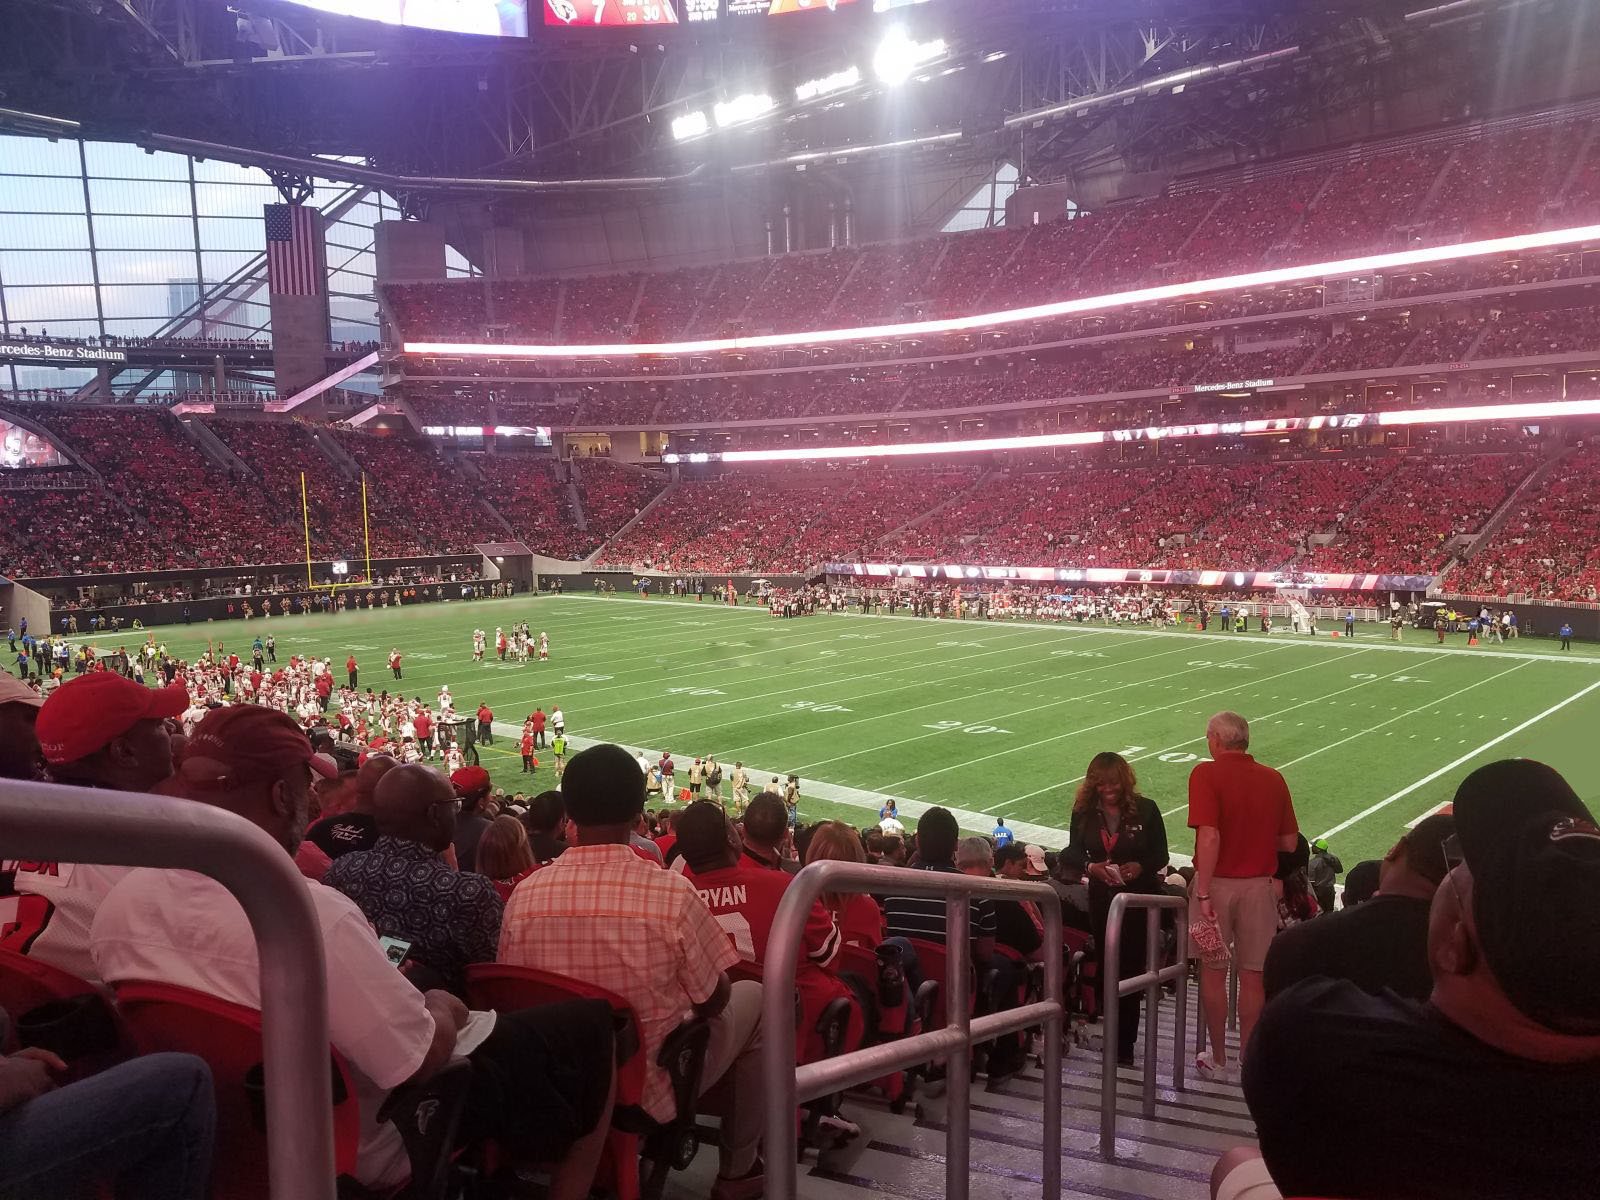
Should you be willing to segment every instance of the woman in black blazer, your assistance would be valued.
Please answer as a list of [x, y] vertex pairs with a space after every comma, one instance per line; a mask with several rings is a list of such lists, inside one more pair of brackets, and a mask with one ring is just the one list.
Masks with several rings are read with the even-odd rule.
[[[1085, 866], [1092, 923], [1102, 956], [1105, 941], [1106, 923], [1112, 899], [1121, 892], [1158, 893], [1163, 890], [1158, 872], [1168, 864], [1167, 834], [1158, 805], [1138, 793], [1135, 775], [1129, 763], [1120, 754], [1105, 752], [1094, 756], [1076, 793], [1071, 819], [1068, 853]], [[1147, 916], [1135, 911], [1123, 922], [1119, 978], [1126, 979], [1145, 971]], [[1118, 1058], [1121, 1065], [1132, 1065], [1143, 994], [1124, 996], [1119, 1005]], [[1105, 969], [1103, 956], [1099, 965], [1103, 982]]]

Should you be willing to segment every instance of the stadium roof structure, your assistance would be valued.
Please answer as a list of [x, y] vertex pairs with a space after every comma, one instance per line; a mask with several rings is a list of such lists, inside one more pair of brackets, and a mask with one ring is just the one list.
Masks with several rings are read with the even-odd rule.
[[[588, 195], [603, 189], [701, 184], [741, 173], [851, 169], [855, 162], [893, 154], [1018, 161], [1030, 181], [1047, 181], [1116, 157], [1131, 170], [1170, 169], [1177, 162], [1245, 160], [1370, 131], [1376, 111], [1395, 129], [1401, 97], [1413, 97], [1411, 125], [1581, 94], [1597, 61], [1586, 0], [935, 0], [834, 0], [783, 16], [733, 16], [732, 6], [761, 9], [775, 0], [648, 0], [684, 11], [675, 25], [584, 28], [540, 21], [543, 11], [578, 13], [573, 0], [527, 0], [529, 36], [494, 38], [400, 28], [310, 10], [285, 0], [11, 0], [0, 55], [0, 129], [117, 140], [266, 167], [288, 187], [314, 174], [382, 188], [405, 201], [476, 191]], [[880, 73], [873, 58], [891, 31], [937, 50]], [[689, 22], [691, 5], [717, 18]], [[380, 0], [338, 0], [348, 11]]]

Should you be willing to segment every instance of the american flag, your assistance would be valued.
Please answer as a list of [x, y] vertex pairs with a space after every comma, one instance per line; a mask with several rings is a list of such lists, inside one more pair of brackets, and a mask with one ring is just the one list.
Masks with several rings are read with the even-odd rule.
[[266, 250], [270, 291], [275, 294], [298, 295], [316, 295], [322, 293], [324, 280], [319, 263], [316, 209], [298, 204], [272, 204], [264, 206]]

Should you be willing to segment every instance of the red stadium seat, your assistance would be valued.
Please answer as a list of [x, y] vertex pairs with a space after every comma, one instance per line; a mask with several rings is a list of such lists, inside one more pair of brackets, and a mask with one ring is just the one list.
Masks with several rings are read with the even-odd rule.
[[[497, 1011], [514, 1011], [539, 1005], [577, 999], [599, 999], [610, 1003], [618, 1027], [615, 1113], [597, 1183], [613, 1188], [619, 1200], [660, 1200], [669, 1170], [687, 1168], [698, 1148], [694, 1114], [710, 1031], [707, 1021], [690, 1019], [665, 1039], [658, 1061], [672, 1078], [677, 1116], [665, 1124], [654, 1121], [641, 1107], [645, 1077], [642, 1037], [634, 1013], [623, 998], [604, 989], [552, 973], [509, 964], [481, 963], [467, 966], [467, 999], [475, 1007]], [[650, 1163], [649, 1175], [640, 1181], [641, 1156]]]
[[[212, 1195], [215, 1200], [256, 1200], [267, 1196], [267, 1149], [264, 1114], [254, 1099], [261, 1094], [262, 1043], [259, 1012], [191, 989], [151, 982], [125, 982], [114, 987], [117, 1005], [140, 1052], [176, 1051], [194, 1054], [209, 1064], [215, 1085], [217, 1106], [216, 1148], [213, 1157]], [[340, 1175], [350, 1174], [355, 1167], [360, 1138], [360, 1114], [352, 1080], [342, 1057], [333, 1051], [335, 1167]]]
[[44, 962], [13, 951], [0, 949], [0, 1006], [16, 1021], [32, 1010], [52, 1001], [69, 1000], [82, 995], [95, 993], [95, 988], [89, 982]]
[[42, 961], [8, 950], [0, 950], [0, 1008], [10, 1017], [9, 1046], [34, 1046], [54, 1051], [71, 1066], [70, 1080], [85, 1077], [124, 1058], [127, 1048], [115, 1014], [101, 992], [89, 982]]

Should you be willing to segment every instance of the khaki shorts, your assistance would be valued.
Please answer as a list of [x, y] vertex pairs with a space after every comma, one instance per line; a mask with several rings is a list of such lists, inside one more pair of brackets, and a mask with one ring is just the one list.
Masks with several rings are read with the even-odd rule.
[[[1234, 961], [1239, 969], [1260, 972], [1263, 968], [1268, 949], [1278, 929], [1277, 901], [1271, 877], [1245, 878], [1213, 877], [1210, 893], [1223, 943], [1230, 947]], [[1192, 923], [1201, 920], [1198, 902], [1194, 901], [1191, 894], [1190, 918]]]

